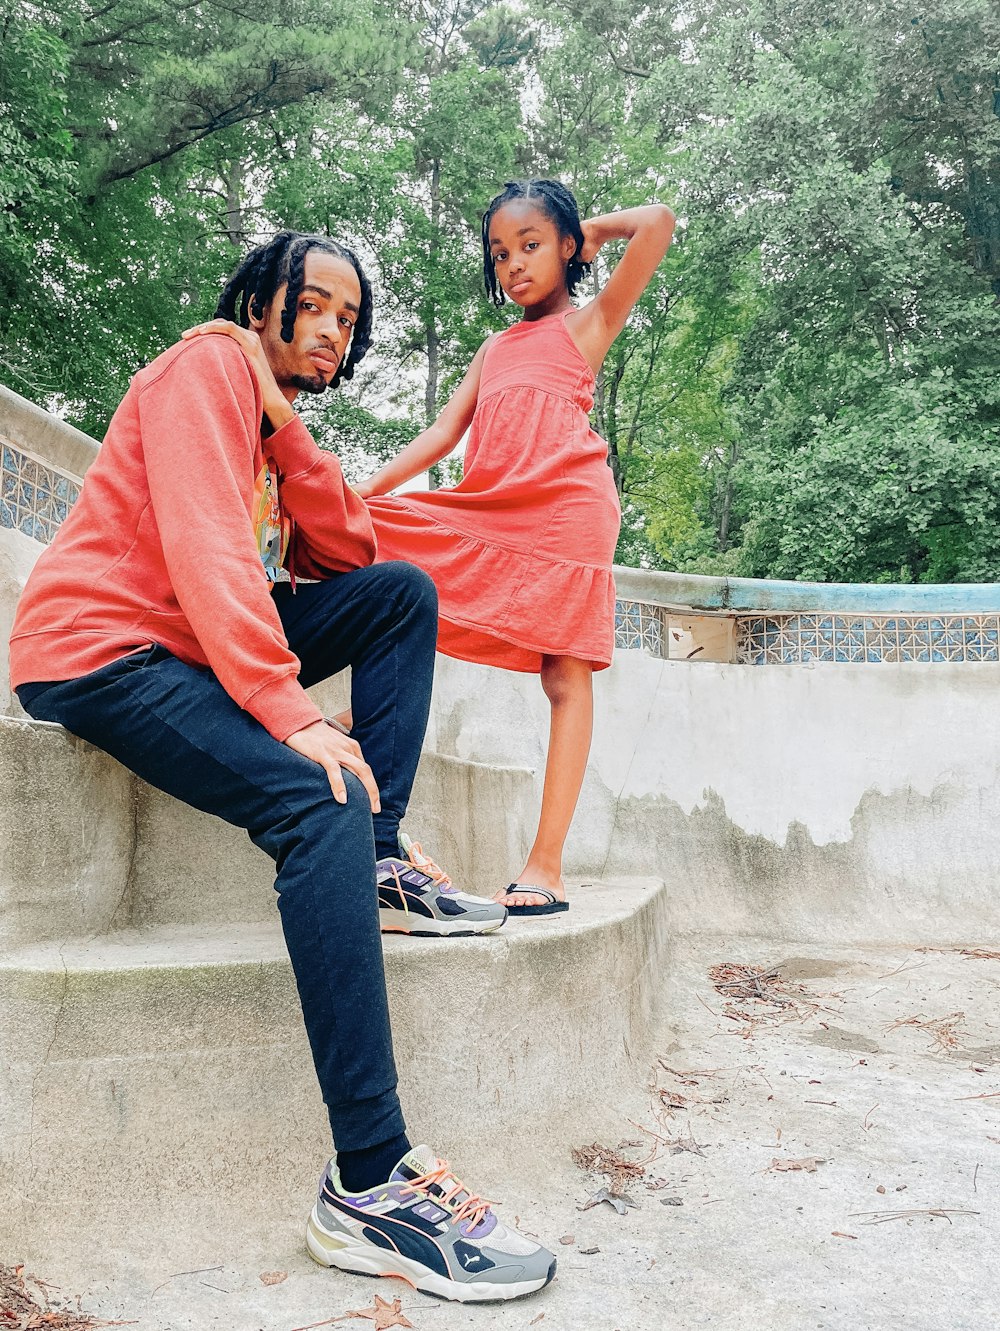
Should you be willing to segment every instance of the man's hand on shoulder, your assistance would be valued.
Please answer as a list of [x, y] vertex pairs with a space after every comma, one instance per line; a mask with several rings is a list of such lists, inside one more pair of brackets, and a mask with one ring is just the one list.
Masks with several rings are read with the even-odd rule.
[[380, 811], [379, 792], [371, 769], [364, 759], [361, 748], [356, 742], [325, 721], [319, 721], [294, 733], [284, 741], [287, 746], [325, 768], [334, 797], [340, 803], [347, 803], [347, 793], [342, 768], [352, 772], [363, 784], [368, 794], [373, 814]]
[[293, 419], [295, 414], [290, 404], [281, 391], [275, 379], [257, 332], [238, 325], [229, 320], [219, 318], [195, 326], [181, 333], [182, 340], [189, 340], [209, 334], [221, 334], [234, 340], [247, 357], [261, 392], [263, 411], [275, 432]]

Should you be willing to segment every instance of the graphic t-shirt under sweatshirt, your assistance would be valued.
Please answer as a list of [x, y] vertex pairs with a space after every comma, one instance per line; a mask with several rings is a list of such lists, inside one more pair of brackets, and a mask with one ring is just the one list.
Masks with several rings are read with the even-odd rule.
[[[234, 701], [257, 719], [278, 742], [322, 717], [298, 682], [299, 662], [288, 646], [271, 592], [276, 563], [285, 555], [294, 574], [318, 579], [373, 563], [376, 544], [366, 505], [347, 485], [336, 457], [319, 449], [298, 417], [261, 442], [262, 399], [248, 360], [231, 337], [208, 335], [176, 344], [135, 376], [112, 422], [74, 508], [34, 568], [18, 604], [10, 644], [11, 685], [78, 678], [155, 642], [191, 665], [211, 668]], [[280, 483], [280, 511], [272, 490]]]

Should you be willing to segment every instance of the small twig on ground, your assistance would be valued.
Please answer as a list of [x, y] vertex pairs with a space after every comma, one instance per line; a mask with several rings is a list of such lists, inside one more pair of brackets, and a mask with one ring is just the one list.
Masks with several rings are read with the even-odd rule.
[[917, 950], [924, 952], [933, 952], [949, 954], [957, 953], [969, 959], [994, 960], [1000, 960], [1000, 951], [983, 948], [946, 948], [925, 946]]
[[890, 1031], [909, 1026], [925, 1031], [933, 1037], [933, 1046], [944, 1050], [956, 1048], [958, 1044], [956, 1030], [965, 1021], [965, 1012], [959, 1011], [950, 1013], [938, 1018], [923, 1020], [918, 1016], [897, 1020], [887, 1025], [886, 1029]]
[[723, 1068], [711, 1069], [699, 1069], [683, 1071], [674, 1068], [666, 1064], [660, 1057], [657, 1061], [662, 1069], [683, 1081], [697, 1084], [697, 1080], [703, 1077], [717, 1077], [727, 1070]]
[[878, 979], [883, 979], [892, 977], [904, 971], [920, 967], [926, 965], [926, 959], [912, 964], [908, 964], [910, 959], [908, 957], [901, 965], [889, 972], [875, 977]]
[[974, 1100], [990, 1098], [995, 1098], [1000, 1096], [1000, 1092], [984, 1093], [954, 1098], [957, 1100]]
[[613, 1148], [594, 1143], [590, 1145], [572, 1149], [571, 1157], [576, 1165], [586, 1171], [605, 1175], [609, 1181], [609, 1191], [614, 1196], [622, 1196], [628, 1183], [633, 1180], [638, 1180], [645, 1176], [648, 1161], [641, 1163], [628, 1160]]
[[864, 1131], [870, 1131], [869, 1117], [880, 1107], [880, 1104], [875, 1104], [866, 1114], [862, 1126]]
[[954, 1215], [973, 1215], [978, 1216], [980, 1212], [953, 1208], [933, 1207], [931, 1208], [917, 1208], [902, 1210], [878, 1211], [851, 1213], [851, 1218], [866, 1217], [873, 1217], [861, 1222], [868, 1225], [884, 1223], [895, 1220], [913, 1218], [919, 1216], [928, 1216], [948, 1219], [950, 1224], [950, 1217]]
[[47, 1331], [93, 1331], [93, 1329], [137, 1325], [135, 1321], [110, 1321], [98, 1319], [78, 1311], [55, 1310], [46, 1306], [48, 1301], [43, 1292], [44, 1304], [40, 1304], [28, 1287], [28, 1282], [41, 1291], [57, 1287], [49, 1285], [33, 1276], [25, 1276], [23, 1265], [11, 1268], [0, 1264], [0, 1314], [3, 1318], [2, 1326], [9, 1331], [33, 1331], [37, 1328], [43, 1328]]
[[[669, 1145], [669, 1140], [657, 1133], [630, 1119], [625, 1120], [632, 1126], [651, 1137], [656, 1141], [663, 1144]], [[651, 1163], [655, 1158], [656, 1149], [654, 1146], [653, 1153], [644, 1163]]]
[[[816, 1000], [818, 996], [802, 985], [782, 977], [780, 966], [762, 969], [726, 961], [711, 967], [707, 974], [714, 988], [727, 999], [722, 1016], [741, 1025], [737, 1033], [744, 1039], [752, 1039], [759, 1026], [766, 1022], [804, 1022], [818, 1017], [819, 1012], [838, 1015], [837, 1011]], [[826, 998], [840, 998], [836, 993]]]
[[150, 1297], [173, 1280], [184, 1276], [196, 1274], [204, 1274], [223, 1270], [222, 1265], [176, 1273], [157, 1285], [150, 1293]]

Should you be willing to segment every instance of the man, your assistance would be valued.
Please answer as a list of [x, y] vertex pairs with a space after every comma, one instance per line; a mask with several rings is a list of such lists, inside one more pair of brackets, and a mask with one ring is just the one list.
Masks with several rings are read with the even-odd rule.
[[[276, 862], [279, 911], [336, 1148], [307, 1228], [308, 1249], [319, 1262], [365, 1273], [402, 1275], [423, 1290], [463, 1301], [516, 1297], [542, 1287], [554, 1274], [553, 1254], [503, 1225], [426, 1147], [410, 1148], [397, 1095], [379, 931], [380, 908], [390, 929], [411, 932], [488, 932], [504, 923], [503, 908], [457, 892], [433, 862], [400, 855], [399, 835], [430, 707], [437, 606], [430, 580], [406, 563], [372, 564], [376, 545], [365, 505], [346, 485], [336, 458], [319, 450], [291, 406], [300, 390], [317, 393], [350, 377], [371, 343], [372, 290], [354, 254], [327, 238], [285, 232], [251, 253], [226, 285], [217, 313], [228, 335], [191, 335], [137, 374], [114, 418], [74, 509], [36, 566], [19, 603], [10, 648], [12, 683], [29, 715], [60, 724], [113, 755], [146, 781], [242, 828]], [[351, 665], [353, 730], [348, 736], [324, 719], [303, 688]]]

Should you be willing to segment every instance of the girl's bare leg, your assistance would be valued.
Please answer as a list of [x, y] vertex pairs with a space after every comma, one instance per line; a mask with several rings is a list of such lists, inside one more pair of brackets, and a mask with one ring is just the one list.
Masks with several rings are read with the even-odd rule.
[[[550, 732], [538, 829], [526, 863], [516, 881], [546, 888], [561, 900], [565, 899], [565, 888], [562, 877], [562, 855], [569, 828], [581, 790], [592, 738], [593, 708], [592, 666], [587, 662], [564, 656], [544, 656], [541, 674], [542, 687], [551, 705]], [[505, 896], [501, 890], [495, 898], [509, 905], [540, 905], [544, 899], [530, 890]]]

